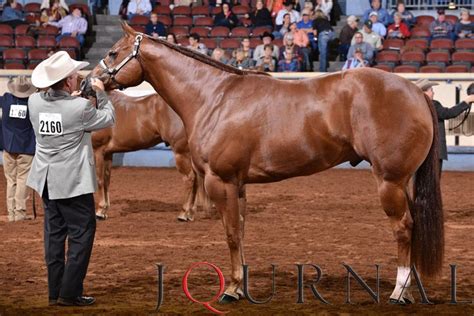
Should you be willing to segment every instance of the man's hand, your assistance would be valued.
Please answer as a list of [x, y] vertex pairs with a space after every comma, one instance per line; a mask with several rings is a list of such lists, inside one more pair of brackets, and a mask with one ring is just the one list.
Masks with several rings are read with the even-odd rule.
[[464, 99], [464, 103], [465, 102], [469, 104], [470, 103], [474, 103], [474, 95], [470, 95], [468, 96]]
[[91, 78], [91, 85], [92, 89], [96, 92], [103, 92], [105, 90], [103, 82], [100, 79], [96, 78]]
[[73, 37], [76, 37], [77, 35], [77, 31], [76, 33], [75, 31], [71, 33], [72, 38]]

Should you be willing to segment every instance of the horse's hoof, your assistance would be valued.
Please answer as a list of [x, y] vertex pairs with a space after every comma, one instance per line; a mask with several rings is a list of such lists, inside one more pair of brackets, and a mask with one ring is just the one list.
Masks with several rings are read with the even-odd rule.
[[402, 298], [398, 299], [400, 300], [396, 299], [390, 298], [389, 302], [390, 304], [399, 305], [407, 305], [412, 303], [408, 301], [406, 301]]
[[96, 219], [100, 221], [105, 221], [107, 219], [107, 215], [103, 214], [96, 213]]
[[232, 295], [224, 293], [220, 298], [219, 301], [220, 304], [229, 304], [237, 302], [239, 299], [238, 295], [237, 297], [236, 297]]

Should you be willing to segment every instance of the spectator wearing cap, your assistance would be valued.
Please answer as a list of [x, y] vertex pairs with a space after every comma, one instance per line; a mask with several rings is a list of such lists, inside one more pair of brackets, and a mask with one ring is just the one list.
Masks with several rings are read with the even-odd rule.
[[4, 174], [7, 181], [7, 186], [6, 190], [8, 218], [9, 222], [18, 221], [27, 219], [26, 212], [26, 202], [28, 198], [28, 193], [26, 182], [34, 155], [36, 145], [34, 131], [28, 115], [28, 97], [37, 90], [26, 77], [21, 76], [9, 80], [7, 84], [7, 88], [9, 92], [0, 97], [0, 104], [2, 111], [2, 134], [4, 146], [3, 155], [3, 164]]
[[393, 23], [395, 16], [395, 14], [400, 14], [402, 18], [402, 20], [410, 29], [416, 23], [416, 19], [412, 13], [408, 10], [407, 10], [405, 5], [403, 1], [401, 1], [397, 3], [397, 7], [392, 14], [392, 18], [391, 20]]
[[152, 10], [152, 6], [151, 5], [150, 0], [130, 0], [127, 6], [127, 16], [128, 20], [132, 19], [134, 15], [140, 15], [149, 16]]
[[158, 20], [158, 16], [156, 13], [152, 13], [150, 17], [150, 22], [146, 25], [145, 29], [145, 33], [155, 38], [161, 37], [165, 37], [166, 35], [166, 30], [164, 24], [162, 23]]
[[270, 11], [264, 6], [263, 0], [258, 0], [256, 3], [256, 10], [252, 12], [247, 16], [246, 17], [251, 19], [253, 28], [254, 27], [265, 26], [269, 26], [273, 27], [273, 23]]
[[191, 33], [188, 38], [189, 42], [189, 46], [188, 44], [187, 48], [194, 50], [203, 54], [206, 55], [208, 51], [206, 46], [202, 43], [200, 43], [200, 38], [199, 34], [195, 33]]
[[378, 13], [374, 11], [369, 14], [369, 18], [372, 23], [372, 31], [376, 33], [382, 37], [383, 38], [385, 37], [387, 33], [387, 29], [386, 28], [383, 24], [378, 21]]
[[[315, 50], [317, 49], [317, 44], [315, 40], [314, 39], [314, 35], [312, 27], [312, 23], [313, 21], [311, 18], [312, 12], [309, 8], [305, 8], [302, 12], [302, 20], [297, 23], [297, 27], [300, 31], [301, 30], [307, 34], [312, 49]], [[307, 2], [305, 3], [310, 3], [311, 5], [311, 2]]]
[[316, 5], [314, 9], [314, 11], [321, 10], [328, 20], [330, 20], [330, 13], [333, 7], [333, 1], [331, 0], [316, 0]]
[[371, 3], [371, 8], [365, 11], [364, 16], [364, 22], [368, 21], [370, 13], [375, 11], [378, 15], [378, 21], [382, 23], [385, 27], [386, 26], [388, 25], [390, 21], [390, 17], [388, 13], [385, 9], [381, 7], [381, 3], [380, 0], [372, 0]]
[[221, 7], [221, 12], [216, 15], [214, 19], [214, 26], [222, 26], [227, 27], [231, 29], [236, 26], [238, 25], [239, 21], [236, 15], [234, 15], [230, 9], [230, 5], [227, 3], [223, 3]]
[[313, 23], [313, 28], [314, 36], [317, 37], [318, 46], [319, 54], [319, 72], [326, 72], [328, 63], [327, 58], [328, 45], [329, 41], [334, 40], [334, 32], [331, 25], [329, 21], [321, 10], [316, 10], [315, 17], [316, 17]]
[[342, 28], [339, 36], [340, 42], [339, 48], [340, 60], [344, 62], [347, 58], [347, 54], [349, 49], [350, 48], [352, 39], [357, 31], [358, 31], [358, 24], [359, 20], [356, 16], [352, 15], [347, 18], [347, 24]]
[[283, 51], [282, 55], [282, 59], [279, 60], [278, 67], [278, 72], [297, 72], [301, 69], [300, 68], [298, 61], [295, 57], [294, 59], [294, 53], [292, 49], [291, 48], [287, 48]]
[[462, 7], [460, 15], [460, 20], [456, 23], [455, 28], [455, 35], [459, 38], [474, 38], [474, 22], [471, 22], [470, 17], [470, 11]]
[[[383, 49], [382, 40], [380, 36], [376, 33], [372, 31], [372, 21], [369, 20], [364, 23], [363, 29], [361, 32], [363, 36], [363, 41], [371, 45], [375, 52]], [[353, 38], [351, 43], [354, 44], [355, 42], [355, 38]]]
[[290, 14], [290, 21], [293, 22], [299, 22], [301, 19], [299, 12], [293, 9], [293, 4], [294, 3], [289, 0], [287, 0], [283, 3], [284, 7], [284, 8], [279, 11], [276, 18], [275, 23], [278, 27], [279, 26], [283, 24], [283, 18], [286, 13]]
[[368, 61], [369, 63], [372, 62], [374, 54], [374, 49], [372, 45], [366, 42], [364, 42], [364, 38], [362, 32], [359, 31], [355, 33], [354, 38], [353, 37], [354, 42], [349, 49], [347, 56], [347, 58], [352, 58], [355, 56], [355, 52], [358, 48], [362, 51], [363, 55], [363, 59]]
[[445, 11], [444, 9], [440, 9], [437, 11], [438, 15], [437, 19], [430, 24], [431, 39], [444, 38], [449, 38], [453, 40], [455, 40], [455, 35], [453, 31], [453, 25], [446, 20]]
[[387, 37], [390, 38], [397, 38], [404, 39], [410, 37], [411, 33], [408, 26], [403, 22], [402, 15], [398, 13], [397, 12], [394, 16], [394, 23], [388, 26], [388, 33]]
[[474, 91], [470, 92], [474, 89], [474, 87], [472, 83], [468, 89], [468, 96], [460, 103], [450, 108], [443, 107], [439, 101], [434, 100], [434, 92], [432, 87], [439, 84], [432, 82], [426, 79], [419, 79], [415, 84], [432, 100], [437, 113], [438, 119], [439, 145], [440, 168], [439, 171], [441, 175], [443, 160], [448, 160], [446, 139], [445, 126], [445, 120], [457, 117], [458, 116], [470, 108], [470, 104], [474, 102]]
[[67, 36], [71, 36], [77, 38], [81, 46], [83, 46], [85, 41], [85, 33], [87, 32], [88, 24], [87, 20], [82, 17], [82, 10], [79, 8], [75, 8], [72, 13], [68, 15], [62, 19], [58, 22], [48, 22], [48, 24], [56, 26], [61, 28], [61, 35], [56, 38], [58, 43], [63, 37]]
[[369, 63], [368, 62], [368, 61], [364, 59], [364, 54], [361, 48], [356, 48], [354, 54], [354, 56], [346, 60], [345, 64], [343, 66], [342, 70], [354, 69], [358, 68], [367, 67]]
[[[263, 43], [257, 46], [255, 49], [253, 56], [254, 61], [258, 61], [263, 55], [264, 57], [264, 46], [267, 45], [271, 44], [274, 39], [274, 35], [266, 31], [261, 35], [261, 38]], [[272, 56], [277, 59], [279, 58], [279, 49], [277, 45], [272, 45], [273, 47], [273, 52]]]

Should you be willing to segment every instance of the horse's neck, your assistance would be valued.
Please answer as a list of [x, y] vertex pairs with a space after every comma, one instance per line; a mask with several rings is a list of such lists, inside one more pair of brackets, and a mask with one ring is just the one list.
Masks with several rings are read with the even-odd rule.
[[191, 131], [195, 124], [197, 113], [204, 107], [210, 107], [221, 82], [232, 75], [224, 71], [211, 66], [175, 51], [163, 45], [157, 45], [149, 50], [146, 50], [142, 53], [143, 67], [145, 74], [145, 78], [155, 89], [170, 107], [176, 112], [183, 122], [187, 131]]

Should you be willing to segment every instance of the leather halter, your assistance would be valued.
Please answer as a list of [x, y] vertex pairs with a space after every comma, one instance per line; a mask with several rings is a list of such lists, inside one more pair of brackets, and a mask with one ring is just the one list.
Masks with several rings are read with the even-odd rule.
[[116, 74], [130, 61], [135, 58], [137, 58], [140, 46], [141, 41], [143, 40], [143, 35], [141, 34], [137, 34], [139, 35], [136, 35], [134, 44], [132, 52], [123, 60], [119, 64], [112, 68], [109, 68], [105, 62], [105, 58], [100, 60], [99, 65], [114, 83], [118, 85], [121, 90], [123, 86], [119, 84], [115, 79]]

